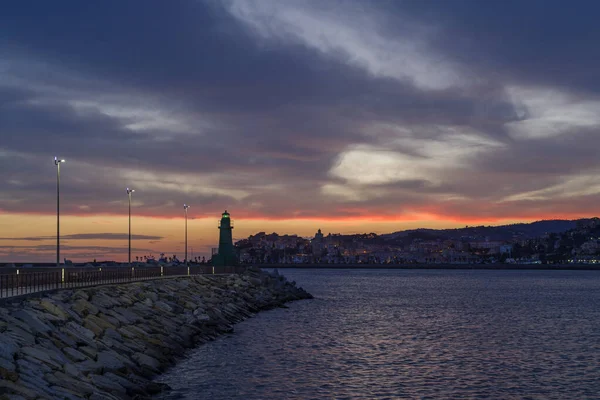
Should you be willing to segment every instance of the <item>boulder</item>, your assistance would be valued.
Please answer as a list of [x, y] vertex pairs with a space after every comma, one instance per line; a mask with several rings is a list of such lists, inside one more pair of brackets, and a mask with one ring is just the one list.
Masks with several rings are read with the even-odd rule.
[[10, 314], [14, 317], [24, 322], [31, 329], [31, 333], [45, 334], [54, 329], [41, 321], [33, 311], [29, 310], [18, 310]]
[[98, 351], [94, 348], [87, 346], [81, 346], [83, 347], [79, 347], [78, 349], [81, 353], [85, 355], [89, 358], [93, 360], [95, 360], [98, 354]]
[[96, 337], [101, 337], [104, 331], [100, 326], [99, 326], [91, 320], [86, 318], [84, 322], [84, 327], [93, 332]]
[[122, 305], [118, 298], [114, 298], [105, 293], [100, 292], [92, 297], [91, 303], [95, 305], [106, 309], [110, 309], [114, 307], [118, 307]]
[[[8, 365], [4, 365], [0, 362], [0, 378], [8, 380], [15, 382], [19, 379], [19, 374], [15, 371], [15, 367], [14, 364]], [[5, 366], [7, 367], [9, 368], [5, 368]]]
[[64, 321], [68, 320], [70, 315], [66, 310], [67, 306], [63, 303], [58, 302], [54, 300], [51, 300], [47, 298], [43, 298], [40, 302], [40, 306], [52, 314]]
[[76, 300], [77, 299], [82, 299], [88, 301], [90, 296], [86, 290], [81, 290], [81, 289], [75, 291], [72, 296], [72, 299]]
[[83, 318], [89, 315], [96, 315], [101, 311], [95, 305], [83, 298], [79, 298], [72, 304], [71, 309], [75, 312], [82, 318]]
[[122, 359], [118, 355], [118, 354], [114, 352], [109, 350], [110, 351], [103, 351], [98, 353], [97, 358], [97, 362], [102, 366], [104, 371], [116, 371], [121, 370], [125, 368], [125, 364]]
[[97, 362], [90, 359], [86, 360], [78, 363], [72, 364], [79, 372], [79, 373], [87, 376], [90, 373], [102, 373], [102, 366], [98, 363]]
[[18, 352], [19, 348], [18, 342], [11, 337], [9, 333], [0, 333], [0, 359], [4, 359], [12, 361], [14, 359], [14, 355]]
[[153, 372], [158, 374], [160, 372], [161, 364], [159, 361], [154, 358], [138, 352], [133, 355], [132, 357], [140, 367], [149, 369]]
[[147, 298], [143, 300], [142, 303], [143, 304], [148, 307], [152, 307], [154, 304], [152, 300], [148, 298]]
[[62, 387], [71, 391], [77, 394], [88, 396], [92, 394], [96, 391], [95, 387], [91, 384], [81, 379], [76, 379], [73, 377], [64, 373], [58, 371], [51, 374], [46, 374], [46, 381], [52, 385]]
[[14, 394], [21, 396], [26, 399], [36, 399], [38, 396], [38, 392], [32, 389], [27, 387], [24, 385], [20, 385], [15, 383], [10, 380], [2, 379], [0, 382], [0, 393], [6, 392], [7, 389]]
[[112, 394], [124, 395], [126, 394], [126, 390], [123, 386], [107, 377], [101, 375], [91, 374], [90, 373], [89, 378], [91, 382], [95, 387]]
[[73, 322], [68, 322], [65, 327], [67, 331], [66, 333], [74, 336], [74, 339], [83, 339], [84, 343], [88, 343], [89, 341], [93, 341], [96, 335], [90, 330], [78, 324]]
[[120, 400], [120, 398], [109, 393], [98, 391], [90, 396], [88, 400]]
[[86, 398], [80, 394], [68, 389], [61, 386], [51, 386], [50, 389], [52, 392], [52, 398], [64, 400], [83, 400]]
[[171, 313], [174, 311], [172, 307], [166, 303], [162, 301], [156, 301], [154, 305], [154, 307], [162, 311], [169, 312], [167, 313]]
[[54, 343], [56, 347], [61, 348], [69, 347], [76, 348], [77, 344], [75, 340], [71, 337], [58, 330], [55, 330], [50, 333], [50, 338]]
[[128, 393], [133, 394], [143, 394], [144, 390], [142, 386], [120, 375], [115, 374], [111, 372], [106, 372], [108, 373], [104, 373], [104, 377], [123, 386], [127, 391]]
[[62, 366], [60, 362], [56, 360], [48, 353], [46, 349], [42, 349], [35, 347], [24, 347], [20, 349], [20, 352], [34, 359], [42, 362], [51, 367], [55, 369], [61, 369]]
[[67, 347], [63, 349], [63, 352], [72, 360], [76, 362], [83, 361], [84, 361], [90, 358], [90, 357], [75, 349], [73, 348]]

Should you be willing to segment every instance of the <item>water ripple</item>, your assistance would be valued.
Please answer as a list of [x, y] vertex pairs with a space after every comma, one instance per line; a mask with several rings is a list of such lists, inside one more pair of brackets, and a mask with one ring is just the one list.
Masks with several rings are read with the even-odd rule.
[[315, 300], [292, 303], [289, 308], [265, 312], [236, 326], [235, 332], [198, 348], [160, 379], [174, 389], [155, 398], [163, 399], [387, 399], [406, 398], [531, 399], [600, 398], [600, 273], [585, 271], [446, 271], [286, 270], [285, 274], [315, 295]]

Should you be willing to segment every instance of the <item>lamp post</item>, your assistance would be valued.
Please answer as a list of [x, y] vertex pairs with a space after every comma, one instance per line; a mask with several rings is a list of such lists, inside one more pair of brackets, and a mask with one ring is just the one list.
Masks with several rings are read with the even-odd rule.
[[128, 188], [127, 187], [126, 191], [128, 195], [129, 209], [129, 225], [128, 246], [128, 262], [130, 266], [131, 264], [131, 196], [132, 194], [135, 190]]
[[57, 239], [56, 262], [58, 268], [60, 264], [60, 164], [66, 161], [66, 160], [55, 157], [54, 162], [57, 168]]
[[187, 217], [188, 213], [187, 211], [190, 206], [186, 204], [184, 204], [185, 220], [185, 255], [184, 259], [187, 266], [188, 262], [187, 255], [188, 245], [187, 224]]

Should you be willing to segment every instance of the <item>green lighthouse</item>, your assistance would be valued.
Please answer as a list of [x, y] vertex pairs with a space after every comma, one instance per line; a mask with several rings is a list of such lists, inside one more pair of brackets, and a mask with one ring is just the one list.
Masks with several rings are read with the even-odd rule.
[[218, 253], [213, 256], [212, 261], [212, 266], [235, 266], [239, 264], [238, 258], [233, 245], [232, 234], [233, 225], [229, 214], [226, 209], [223, 214], [218, 227], [220, 231]]

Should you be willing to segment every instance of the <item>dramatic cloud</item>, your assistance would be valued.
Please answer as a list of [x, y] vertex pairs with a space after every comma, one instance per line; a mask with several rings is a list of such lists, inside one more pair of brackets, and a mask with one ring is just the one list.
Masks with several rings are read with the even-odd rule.
[[[227, 207], [238, 219], [305, 219], [360, 220], [494, 221], [598, 214], [600, 201], [598, 149], [600, 145], [600, 49], [596, 17], [600, 6], [589, 2], [569, 5], [547, 1], [512, 2], [451, 1], [415, 2], [230, 0], [138, 1], [71, 2], [13, 2], [0, 13], [0, 181], [0, 215], [52, 215], [55, 211], [56, 169], [51, 159], [57, 155], [68, 160], [61, 168], [61, 212], [71, 216], [124, 216], [127, 212], [126, 186], [136, 189], [132, 202], [136, 216], [181, 218], [183, 203], [192, 204], [190, 218], [214, 218]], [[48, 236], [33, 230], [18, 235], [22, 240]], [[162, 232], [146, 232], [137, 238], [163, 240]], [[18, 236], [5, 228], [0, 234], [5, 239]], [[84, 239], [105, 240], [111, 237], [91, 236]]]
[[391, 22], [384, 13], [370, 6], [368, 2], [356, 3], [333, 1], [327, 3], [314, 1], [282, 2], [274, 0], [251, 2], [243, 0], [231, 1], [229, 9], [234, 16], [247, 24], [260, 36], [266, 39], [296, 41], [354, 66], [365, 69], [374, 76], [390, 77], [413, 83], [420, 88], [429, 90], [446, 89], [453, 86], [465, 84], [466, 80], [456, 64], [429, 50], [426, 37], [435, 33], [434, 27], [420, 26], [413, 21], [407, 20], [400, 14], [395, 16], [394, 23], [407, 27], [406, 31], [390, 33], [384, 31], [383, 27]]

